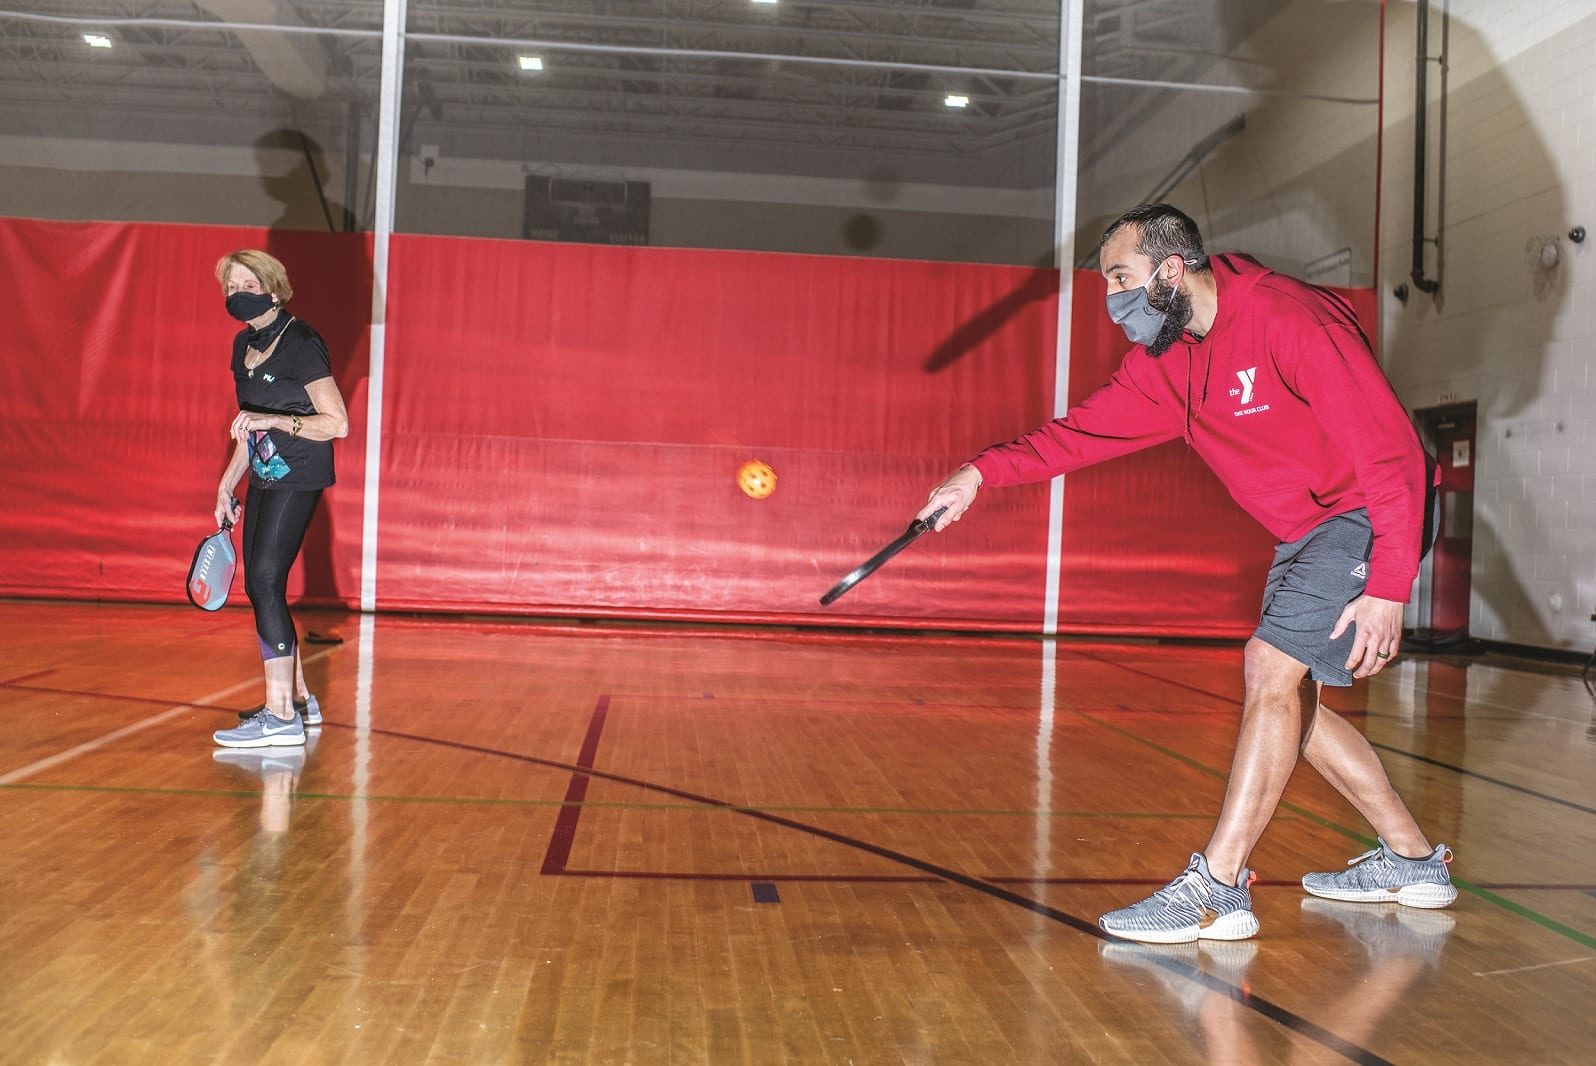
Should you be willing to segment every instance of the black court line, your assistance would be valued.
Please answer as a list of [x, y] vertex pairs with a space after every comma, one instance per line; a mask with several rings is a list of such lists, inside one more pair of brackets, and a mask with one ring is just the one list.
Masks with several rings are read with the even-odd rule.
[[[1382, 750], [1451, 771], [1459, 775], [1483, 781], [1552, 803], [1595, 815], [1596, 809], [1562, 797], [1546, 793], [1400, 748], [1370, 740], [1371, 745]], [[1178, 688], [1213, 698], [1224, 700], [1239, 707], [1244, 702], [1235, 697], [1218, 693], [1149, 671], [1071, 648], [1073, 654]]]
[[45, 676], [57, 672], [52, 668], [14, 677], [0, 682], [0, 686], [10, 687], [19, 685], [24, 682]]
[[[532, 765], [568, 772], [583, 779], [582, 789], [585, 794], [587, 779], [596, 778], [728, 811], [830, 841], [920, 871], [936, 879], [953, 883], [1034, 913], [1106, 943], [1120, 942], [1084, 919], [996, 885], [919, 858], [889, 848], [780, 815], [669, 786], [580, 765], [456, 741], [371, 727], [368, 734], [429, 744], [460, 751], [510, 759]], [[1175, 958], [1149, 957], [1158, 966], [1201, 985], [1351, 1061], [1363, 1064], [1390, 1066], [1388, 1060], [1252, 992], [1250, 988], [1234, 986]], [[589, 735], [595, 748], [598, 740], [590, 722]], [[600, 706], [607, 713], [608, 699], [601, 699]]]
[[562, 875], [568, 862], [589, 781], [588, 771], [592, 768], [610, 704], [610, 696], [605, 694], [598, 697], [576, 763], [584, 772], [573, 773], [565, 798], [564, 804], [560, 809], [541, 869], [543, 876]]
[[[818, 874], [814, 873], [611, 870], [565, 868], [558, 872], [560, 876], [619, 879], [705, 881], [763, 881], [783, 883], [859, 884], [934, 883], [941, 878], [918, 875]], [[977, 874], [972, 876], [982, 882], [1000, 885], [1107, 888], [1128, 887], [1163, 887], [1168, 881], [1146, 878], [1039, 877]], [[1476, 887], [1496, 891], [1565, 891], [1596, 894], [1596, 884], [1494, 883], [1469, 882]], [[1259, 879], [1252, 882], [1252, 889], [1300, 889], [1300, 880]]]
[[0, 687], [6, 687], [28, 692], [53, 694], [96, 699], [114, 702], [139, 703], [160, 706], [164, 708], [177, 707], [188, 707], [197, 709], [236, 712], [240, 708], [190, 702], [177, 699], [163, 699], [97, 691], [21, 684], [22, 678], [0, 683]]
[[1514, 783], [1466, 769], [1420, 754], [1408, 751], [1380, 742], [1369, 740], [1373, 747], [1445, 769], [1479, 780], [1590, 814], [1596, 814], [1596, 808], [1570, 800], [1540, 792]]

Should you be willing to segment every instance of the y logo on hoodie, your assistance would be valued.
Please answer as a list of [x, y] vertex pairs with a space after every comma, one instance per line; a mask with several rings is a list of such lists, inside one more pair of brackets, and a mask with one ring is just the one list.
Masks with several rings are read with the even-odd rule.
[[1229, 389], [1230, 396], [1238, 398], [1238, 409], [1232, 413], [1238, 417], [1259, 413], [1269, 410], [1270, 405], [1266, 403], [1252, 405], [1257, 370], [1256, 366], [1235, 372], [1241, 387]]
[[1244, 406], [1251, 403], [1257, 367], [1251, 367], [1237, 372], [1237, 376], [1241, 383], [1242, 389], [1240, 400], [1240, 405]]

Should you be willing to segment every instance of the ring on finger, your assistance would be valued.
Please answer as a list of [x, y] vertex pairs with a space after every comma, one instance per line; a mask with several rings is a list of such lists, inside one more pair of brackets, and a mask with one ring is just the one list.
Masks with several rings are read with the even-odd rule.
[[1390, 653], [1381, 651], [1377, 651], [1376, 654], [1378, 659], [1389, 659], [1392, 657]]

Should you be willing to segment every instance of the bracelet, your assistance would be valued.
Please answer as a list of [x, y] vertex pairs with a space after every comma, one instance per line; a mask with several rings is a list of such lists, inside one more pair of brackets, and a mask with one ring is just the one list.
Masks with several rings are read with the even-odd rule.
[[303, 423], [301, 417], [297, 415], [290, 415], [292, 425], [290, 432], [290, 437], [297, 437], [301, 431]]

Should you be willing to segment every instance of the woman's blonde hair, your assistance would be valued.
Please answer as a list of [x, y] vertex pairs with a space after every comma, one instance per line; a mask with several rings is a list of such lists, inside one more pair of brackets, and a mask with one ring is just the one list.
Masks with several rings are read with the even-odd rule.
[[227, 276], [232, 266], [239, 265], [250, 271], [259, 281], [264, 292], [276, 296], [281, 304], [286, 304], [294, 294], [284, 264], [263, 250], [241, 249], [230, 253], [219, 260], [215, 269], [215, 277], [225, 290]]

